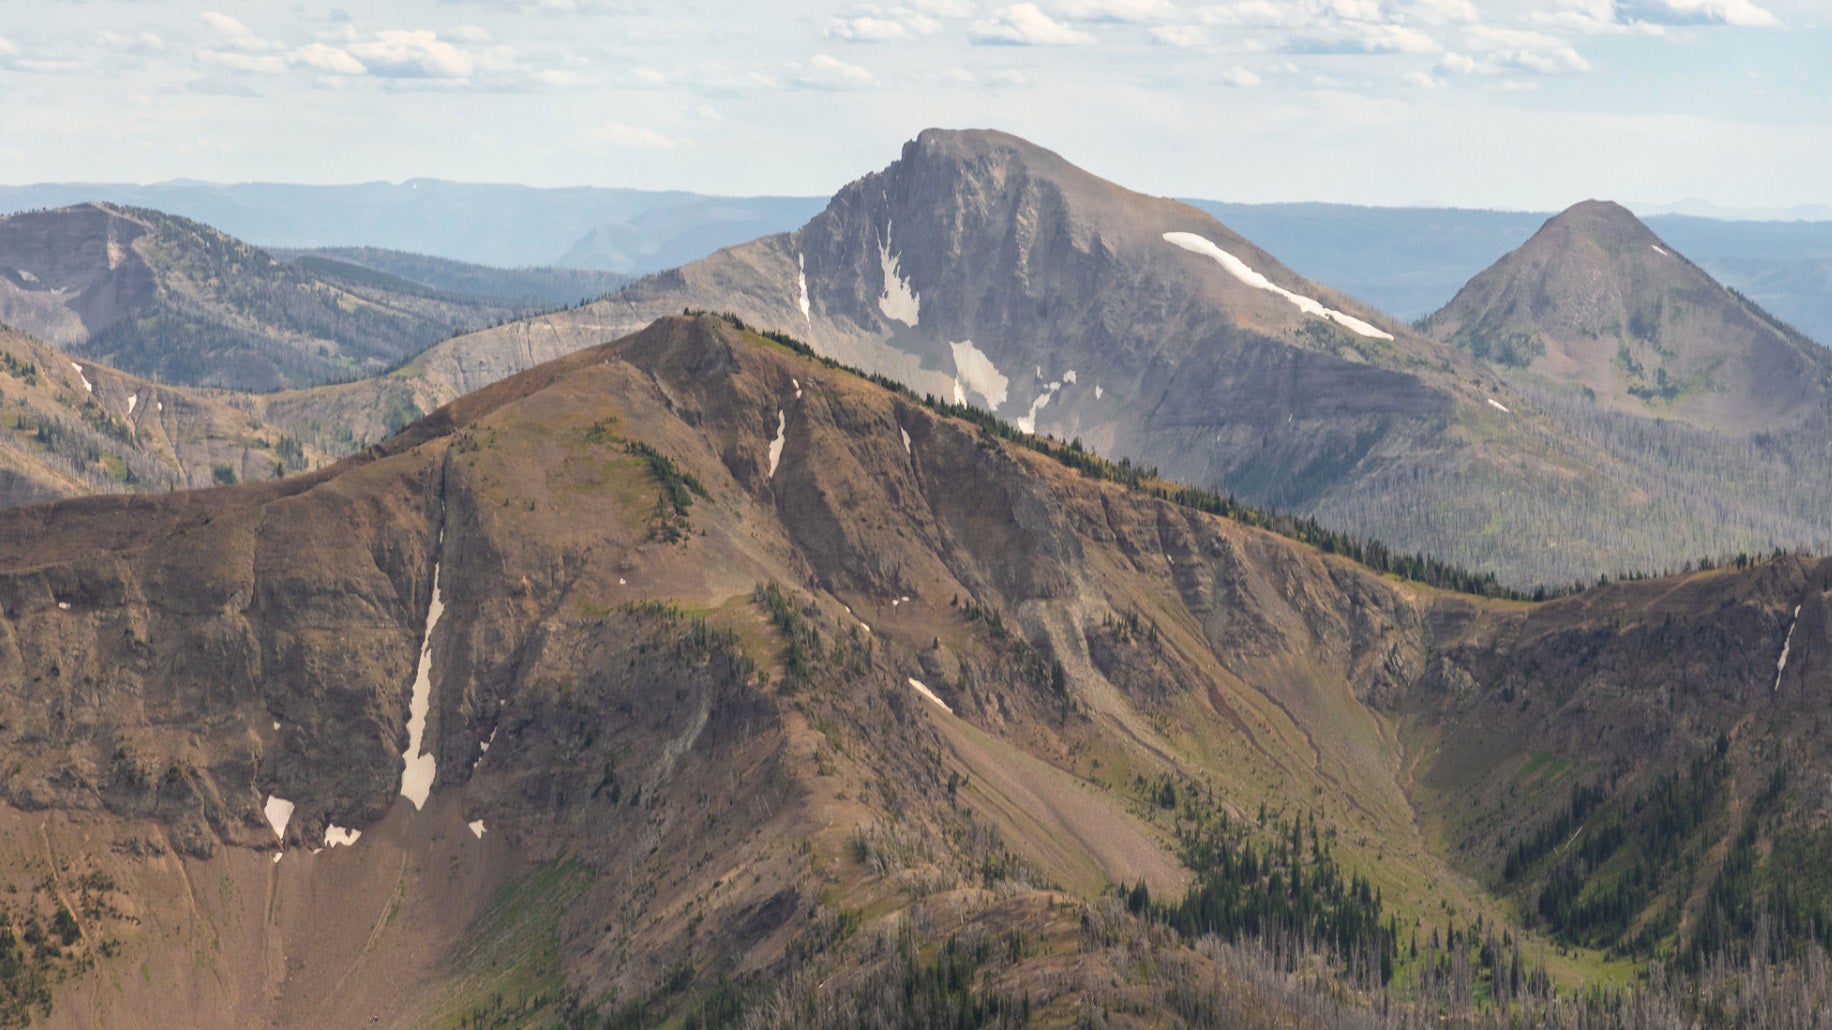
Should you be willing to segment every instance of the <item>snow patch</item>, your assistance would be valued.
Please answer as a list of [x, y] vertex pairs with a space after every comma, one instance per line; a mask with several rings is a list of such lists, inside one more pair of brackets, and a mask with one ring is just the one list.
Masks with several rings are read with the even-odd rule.
[[1502, 412], [1511, 414], [1511, 410], [1493, 398], [1487, 398], [1487, 403], [1494, 408]]
[[74, 369], [86, 392], [93, 393], [93, 385], [84, 375], [84, 366], [71, 361], [71, 367]]
[[1664, 256], [1670, 256], [1669, 252], [1658, 245], [1651, 245], [1652, 249], [1656, 252]]
[[1774, 688], [1777, 692], [1780, 688], [1782, 676], [1788, 659], [1791, 646], [1791, 640], [1798, 623], [1801, 606], [1797, 604], [1793, 613], [1793, 619], [1784, 638], [1784, 643], [1777, 662], [1777, 671]]
[[918, 326], [920, 299], [901, 272], [899, 259], [891, 254], [891, 243], [889, 230], [887, 225], [887, 234], [878, 242], [884, 283], [884, 287], [879, 299], [879, 306], [884, 315], [913, 327]]
[[956, 401], [965, 404], [965, 394], [962, 389], [963, 383], [966, 390], [979, 394], [987, 403], [990, 410], [995, 412], [1006, 400], [1010, 380], [1001, 373], [987, 356], [976, 348], [972, 340], [949, 343], [957, 370], [956, 385]]
[[1063, 383], [1074, 384], [1077, 382], [1077, 373], [1072, 369], [1065, 372], [1062, 378]]
[[339, 846], [353, 846], [362, 835], [362, 831], [340, 827], [334, 824], [328, 824], [325, 833], [325, 844], [327, 848]]
[[1202, 236], [1186, 232], [1163, 233], [1163, 240], [1184, 250], [1212, 258], [1239, 281], [1251, 287], [1272, 292], [1284, 297], [1305, 313], [1333, 321], [1361, 335], [1372, 338], [1392, 340], [1393, 336], [1362, 320], [1327, 307], [1314, 299], [1294, 293], [1279, 286], [1235, 256]]
[[791, 381], [795, 391], [795, 395], [797, 399], [802, 399], [802, 389], [797, 379], [792, 378]]
[[925, 685], [914, 678], [909, 678], [907, 683], [923, 696], [933, 702], [945, 711], [952, 714], [952, 708]]
[[278, 721], [273, 721], [272, 724], [273, 729], [277, 731], [281, 729], [281, 723]]
[[1101, 399], [1104, 393], [1104, 388], [1097, 384], [1095, 388], [1095, 396], [1097, 400]]
[[479, 819], [466, 823], [471, 832], [479, 839], [483, 837], [486, 831], [485, 823], [483, 819]]
[[769, 478], [772, 478], [777, 469], [786, 439], [786, 414], [779, 409], [779, 426], [775, 437], [769, 445]]
[[68, 602], [58, 602], [57, 606], [60, 610], [67, 611], [71, 610], [71, 604]]
[[410, 700], [408, 747], [403, 753], [404, 766], [400, 793], [411, 801], [417, 811], [423, 808], [436, 776], [436, 760], [431, 753], [421, 753], [430, 705], [431, 683], [433, 659], [432, 648], [434, 630], [443, 610], [440, 586], [441, 563], [435, 560], [432, 590], [419, 662]]
[[137, 394], [131, 394], [128, 399], [127, 414], [131, 416], [137, 404], [138, 399]]
[[805, 272], [805, 262], [804, 255], [798, 253], [797, 257], [798, 265], [798, 285], [799, 289], [798, 306], [805, 319], [811, 323], [811, 308]]
[[264, 805], [264, 814], [279, 839], [283, 839], [286, 827], [295, 809], [295, 803], [269, 794]]
[[1023, 432], [1029, 435], [1035, 435], [1037, 415], [1050, 401], [1063, 385], [1061, 381], [1048, 383], [1043, 393], [1034, 399], [1026, 415], [1013, 420], [1015, 426]]
[[900, 426], [899, 429], [901, 436], [903, 445], [906, 451], [906, 455], [913, 455], [911, 443], [911, 438], [906, 429]]
[[163, 402], [156, 402], [156, 410], [159, 412], [163, 412]]
[[272, 857], [272, 864], [278, 864], [283, 857], [284, 852], [275, 852]]
[[20, 279], [25, 282], [36, 283], [40, 281], [38, 277], [33, 273], [27, 270], [19, 269], [17, 273]]

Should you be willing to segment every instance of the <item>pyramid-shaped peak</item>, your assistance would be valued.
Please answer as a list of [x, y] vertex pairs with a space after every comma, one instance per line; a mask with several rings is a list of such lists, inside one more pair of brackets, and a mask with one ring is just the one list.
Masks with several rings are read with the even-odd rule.
[[1613, 239], [1631, 242], [1658, 242], [1658, 237], [1628, 208], [1614, 201], [1590, 199], [1573, 205], [1548, 221], [1540, 232], [1566, 233], [1595, 238], [1602, 242]]

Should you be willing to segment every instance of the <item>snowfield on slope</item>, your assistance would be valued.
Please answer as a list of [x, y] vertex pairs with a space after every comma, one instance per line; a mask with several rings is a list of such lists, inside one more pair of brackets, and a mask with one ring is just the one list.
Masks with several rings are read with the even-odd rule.
[[1010, 381], [985, 354], [977, 349], [971, 340], [949, 343], [957, 371], [955, 395], [957, 403], [966, 403], [965, 392], [978, 393], [986, 402], [990, 411], [995, 412], [1006, 400]]
[[924, 684], [914, 678], [908, 678], [909, 685], [922, 695], [950, 714], [954, 714], [952, 708]]
[[779, 424], [774, 439], [770, 442], [768, 454], [769, 462], [768, 478], [772, 478], [778, 467], [786, 439], [786, 413], [779, 409]]
[[1363, 336], [1392, 341], [1393, 336], [1362, 320], [1325, 306], [1314, 299], [1284, 289], [1253, 269], [1237, 257], [1200, 235], [1186, 232], [1170, 232], [1162, 235], [1165, 241], [1187, 251], [1212, 258], [1239, 281], [1251, 287], [1275, 293], [1284, 297], [1305, 313], [1333, 321]]
[[902, 275], [899, 259], [892, 254], [892, 245], [888, 226], [886, 235], [878, 244], [884, 285], [879, 301], [880, 309], [886, 317], [902, 322], [911, 327], [916, 327], [919, 323], [920, 298], [912, 289], [908, 280]]
[[432, 590], [416, 677], [411, 693], [408, 725], [409, 743], [403, 754], [404, 765], [400, 793], [412, 803], [417, 811], [423, 808], [436, 777], [436, 761], [432, 753], [421, 753], [431, 701], [432, 652], [433, 634], [443, 609], [440, 585], [441, 563], [435, 560], [433, 572]]

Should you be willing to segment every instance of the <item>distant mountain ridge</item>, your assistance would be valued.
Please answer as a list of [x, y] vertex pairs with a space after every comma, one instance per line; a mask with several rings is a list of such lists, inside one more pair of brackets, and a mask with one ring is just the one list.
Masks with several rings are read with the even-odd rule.
[[[1404, 320], [1419, 319], [1443, 306], [1472, 277], [1529, 238], [1554, 213], [1442, 208], [1389, 208], [1317, 203], [1247, 204], [1195, 199], [1188, 201], [1252, 238], [1310, 277], [1336, 287]], [[1679, 214], [1645, 216], [1642, 221], [1720, 281], [1734, 287], [1820, 343], [1832, 346], [1832, 222], [1729, 221]]]
[[183, 384], [260, 391], [373, 375], [454, 334], [524, 315], [549, 305], [442, 295], [352, 266], [307, 268], [280, 262], [267, 252], [196, 221], [146, 209], [91, 203], [0, 218], [0, 319], [75, 356], [102, 361], [137, 374]]
[[[554, 189], [416, 179], [407, 182], [325, 186], [172, 182], [143, 185], [66, 183], [0, 187], [0, 212], [61, 206], [98, 199], [183, 214], [260, 245], [292, 250], [371, 246], [497, 267], [565, 265], [639, 275], [681, 265], [720, 248], [800, 226], [827, 202], [822, 197], [713, 197], [681, 192], [600, 188]], [[1324, 203], [1261, 204], [1187, 199], [1305, 274], [1409, 322], [1445, 304], [1469, 278], [1530, 236], [1551, 213], [1442, 208], [1373, 207]], [[1742, 220], [1731, 210], [1712, 216], [1654, 214], [1645, 221], [1720, 280], [1740, 290], [1820, 342], [1832, 344], [1832, 221], [1794, 222]]]
[[[324, 186], [268, 183], [221, 184], [187, 181], [144, 184], [53, 183], [0, 187], [0, 213], [59, 207], [95, 200], [165, 211], [200, 221], [261, 246], [295, 249], [371, 246], [496, 267], [514, 268], [567, 264], [631, 274], [655, 271], [702, 256], [717, 248], [798, 225], [822, 205], [822, 198], [724, 198], [684, 192], [592, 187], [542, 188], [505, 184], [462, 183], [426, 178], [403, 181]], [[647, 223], [633, 234], [625, 228], [646, 217]]]
[[289, 261], [311, 258], [343, 262], [394, 276], [434, 291], [509, 304], [534, 302], [555, 308], [597, 298], [630, 282], [630, 276], [583, 267], [545, 267], [505, 268], [461, 262], [429, 255], [362, 246], [358, 247], [325, 247], [301, 250], [278, 248], [271, 252]]

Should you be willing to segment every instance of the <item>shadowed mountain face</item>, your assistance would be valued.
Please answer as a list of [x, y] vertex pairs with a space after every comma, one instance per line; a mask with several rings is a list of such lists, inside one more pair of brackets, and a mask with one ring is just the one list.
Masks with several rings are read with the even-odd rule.
[[1608, 409], [1677, 419], [1733, 435], [1788, 428], [1808, 420], [1823, 421], [1832, 391], [1832, 354], [1715, 281], [1668, 245], [1620, 205], [1589, 200], [1548, 221], [1534, 237], [1474, 279], [1428, 322], [1434, 335], [1499, 365], [1520, 368], [1549, 383], [1577, 387]]
[[1495, 572], [1516, 585], [1594, 579], [1600, 571], [1673, 567], [1692, 557], [1832, 539], [1832, 479], [1801, 474], [1799, 446], [1762, 454], [1715, 437], [1678, 439], [1688, 427], [1637, 417], [1594, 427], [1565, 409], [1572, 397], [1522, 392], [1467, 352], [1424, 337], [1286, 269], [1275, 259], [1195, 208], [1104, 182], [1045, 150], [1000, 132], [929, 130], [907, 145], [898, 161], [847, 186], [801, 230], [758, 240], [640, 281], [602, 301], [446, 341], [387, 378], [263, 399], [263, 417], [307, 436], [346, 426], [358, 442], [377, 442], [391, 431], [381, 412], [425, 411], [501, 378], [688, 308], [734, 312], [749, 324], [805, 339], [820, 353], [943, 399], [956, 398], [995, 412], [1026, 430], [1072, 440], [1259, 503], [1303, 512], [1397, 546]]
[[[496, 383], [333, 468], [278, 482], [148, 498], [94, 498], [0, 513], [0, 859], [16, 919], [73, 920], [67, 948], [32, 956], [63, 1017], [186, 1025], [448, 1023], [503, 1009], [525, 1024], [582, 1012], [654, 1023], [718, 1003], [774, 1023], [922, 1020], [924, 956], [966, 949], [977, 999], [1056, 1012], [1174, 1006], [1200, 1023], [1246, 1009], [1289, 1021], [1310, 1010], [1163, 927], [1149, 933], [1097, 897], [1118, 882], [1175, 899], [1223, 841], [1252, 844], [1254, 875], [1230, 888], [1249, 903], [1297, 882], [1283, 863], [1300, 851], [1306, 891], [1360, 921], [1321, 925], [1405, 966], [1394, 924], [1429, 932], [1513, 918], [1487, 894], [1500, 852], [1553, 819], [1574, 782], [1603, 792], [1586, 815], [1620, 813], [1728, 732], [1719, 756], [1741, 785], [1764, 783], [1778, 760], [1756, 731], [1785, 717], [1811, 770], [1823, 767], [1828, 565], [1792, 560], [1526, 605], [1443, 594], [1097, 477], [788, 349], [704, 316], [673, 319]], [[1743, 833], [1742, 809], [1721, 806], [1672, 845], [1706, 880], [1722, 867], [1714, 847]], [[1497, 712], [1519, 730], [1499, 761], [1470, 772], [1467, 757], [1493, 747]], [[1765, 806], [1809, 804], [1817, 779], [1804, 775]], [[1651, 732], [1643, 716], [1668, 702], [1688, 717]], [[1548, 882], [1557, 871], [1536, 864], [1508, 884]], [[1496, 846], [1479, 816], [1511, 827]]]
[[84, 204], [0, 218], [0, 321], [82, 358], [104, 362], [134, 374], [187, 385], [269, 390], [376, 374], [459, 330], [474, 329], [545, 307], [542, 302], [487, 300], [443, 294], [360, 268], [322, 262], [311, 270], [277, 261], [265, 252], [196, 222], [144, 209]]

